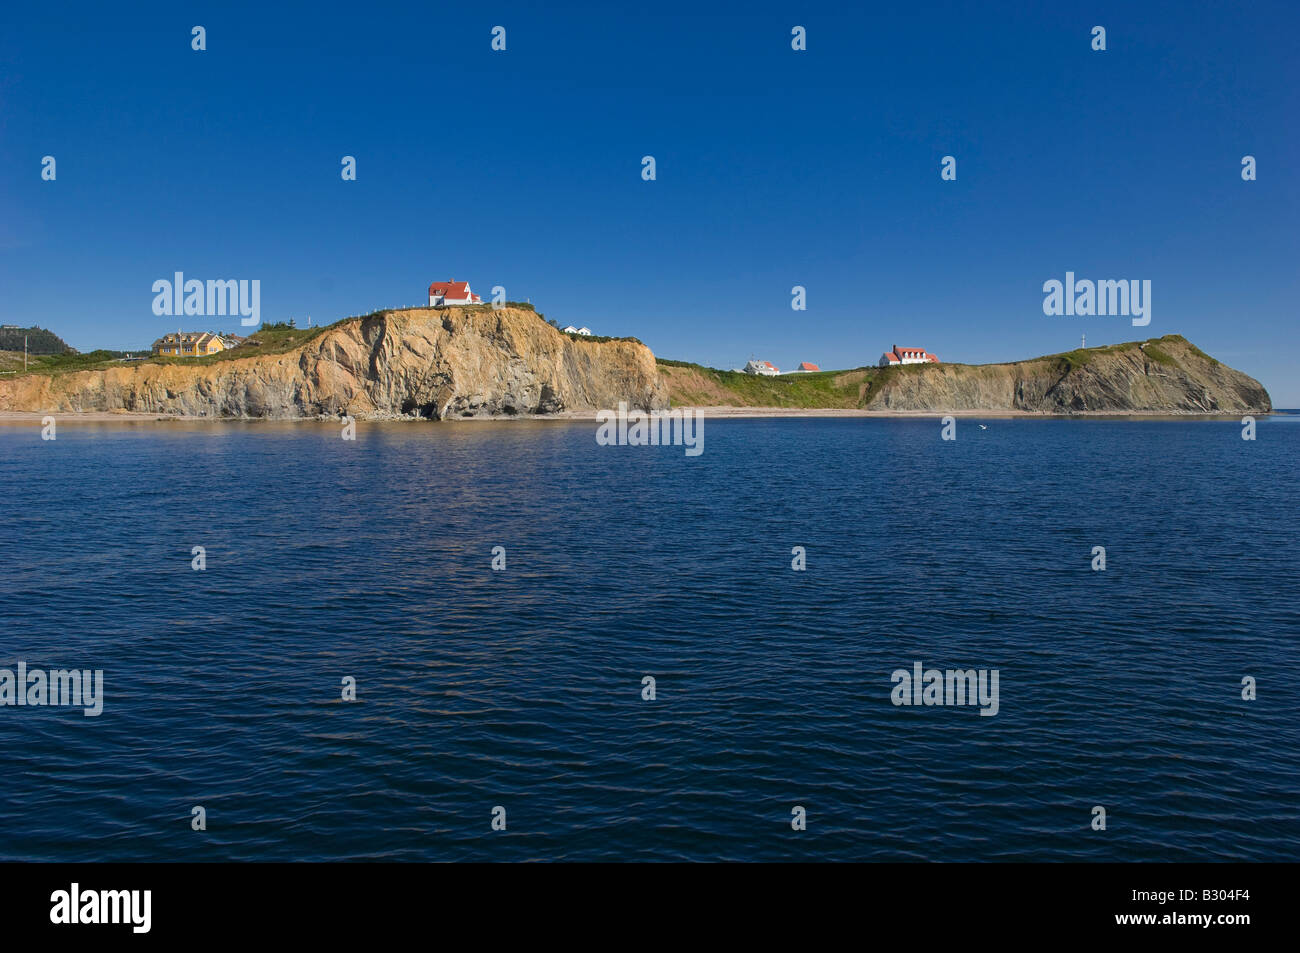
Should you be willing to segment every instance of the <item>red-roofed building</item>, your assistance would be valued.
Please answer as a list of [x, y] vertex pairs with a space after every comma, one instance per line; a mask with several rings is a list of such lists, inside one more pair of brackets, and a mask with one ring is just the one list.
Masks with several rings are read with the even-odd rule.
[[481, 300], [480, 296], [472, 293], [468, 282], [447, 281], [431, 283], [429, 287], [429, 307], [436, 307], [458, 305], [480, 304]]
[[821, 369], [815, 364], [807, 362], [801, 362], [796, 369], [796, 372], [817, 372]]
[[778, 368], [770, 362], [765, 360], [761, 360], [751, 359], [744, 369], [744, 373], [754, 374], [764, 376], [777, 376], [781, 373]]
[[929, 353], [922, 349], [913, 347], [900, 347], [896, 345], [891, 350], [884, 353], [877, 366], [884, 367], [908, 364], [931, 363], [941, 363], [936, 355]]

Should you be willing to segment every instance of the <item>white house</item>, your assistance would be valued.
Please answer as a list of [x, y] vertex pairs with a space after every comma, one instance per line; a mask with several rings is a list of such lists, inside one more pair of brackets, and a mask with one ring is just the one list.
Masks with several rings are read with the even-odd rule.
[[563, 333], [577, 334], [585, 336], [590, 336], [592, 332], [589, 328], [585, 327], [578, 328], [571, 325], [562, 328]]
[[932, 363], [941, 363], [935, 354], [931, 354], [920, 348], [905, 347], [901, 348], [896, 345], [891, 350], [884, 353], [878, 362], [878, 366], [884, 367], [911, 364]]
[[428, 290], [430, 307], [478, 304], [482, 302], [480, 296], [472, 293], [468, 282], [447, 281], [431, 283]]
[[779, 368], [767, 361], [752, 359], [745, 365], [744, 373], [766, 376], [778, 376], [780, 373]]
[[592, 333], [590, 329], [584, 326], [577, 329], [577, 334], [585, 336], [590, 336]]

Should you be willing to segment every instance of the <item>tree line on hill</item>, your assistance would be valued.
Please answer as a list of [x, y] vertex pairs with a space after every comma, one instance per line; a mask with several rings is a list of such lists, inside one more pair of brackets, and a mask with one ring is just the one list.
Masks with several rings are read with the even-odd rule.
[[27, 339], [26, 350], [31, 355], [54, 355], [75, 353], [75, 349], [71, 348], [57, 335], [50, 331], [35, 326], [27, 328], [6, 325], [0, 328], [0, 350], [21, 352], [24, 348], [24, 338]]

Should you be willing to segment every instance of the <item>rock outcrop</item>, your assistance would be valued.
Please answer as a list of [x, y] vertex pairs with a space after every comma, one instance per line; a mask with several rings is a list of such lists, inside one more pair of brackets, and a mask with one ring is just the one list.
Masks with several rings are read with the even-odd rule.
[[1180, 335], [1169, 335], [1158, 339], [1082, 350], [1010, 364], [974, 365], [912, 365], [881, 370], [864, 394], [864, 406], [875, 410], [940, 411], [1026, 411], [1052, 414], [1121, 413], [1211, 414], [1266, 413], [1273, 409], [1267, 391], [1258, 381], [1207, 356]]
[[899, 413], [1010, 412], [1053, 414], [1229, 414], [1266, 413], [1272, 410], [1269, 394], [1258, 381], [1211, 358], [1178, 334], [1157, 339], [1085, 349], [1012, 363], [980, 365], [925, 364], [763, 377], [675, 362], [660, 362], [674, 405], [859, 409]]
[[278, 353], [238, 353], [198, 362], [149, 362], [83, 371], [43, 371], [0, 379], [0, 411], [51, 412], [134, 412], [214, 417], [302, 418], [347, 413], [361, 418], [513, 416], [614, 408], [621, 402], [645, 411], [683, 405], [843, 408], [906, 412], [1023, 412], [1053, 414], [1237, 414], [1270, 412], [1271, 400], [1260, 382], [1209, 357], [1179, 335], [1077, 351], [1002, 365], [926, 364], [764, 378], [673, 362], [658, 365], [647, 346], [632, 340], [592, 340], [560, 333], [529, 309], [453, 308], [386, 311], [333, 324], [297, 347]]
[[0, 382], [0, 410], [48, 412], [126, 411], [216, 417], [300, 418], [346, 413], [363, 418], [414, 416], [437, 418], [533, 414], [616, 407], [620, 400], [643, 410], [667, 407], [667, 392], [648, 347], [633, 340], [587, 340], [558, 332], [532, 311], [508, 307], [498, 311], [483, 307], [387, 311], [338, 323], [293, 350], [197, 363], [146, 363], [89, 371], [30, 374]]

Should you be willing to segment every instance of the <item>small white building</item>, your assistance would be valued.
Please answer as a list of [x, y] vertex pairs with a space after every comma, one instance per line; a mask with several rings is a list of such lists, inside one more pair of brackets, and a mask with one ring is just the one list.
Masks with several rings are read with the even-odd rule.
[[577, 334], [585, 336], [590, 336], [592, 333], [590, 329], [584, 326], [577, 329]]
[[468, 282], [447, 281], [447, 282], [432, 282], [428, 289], [429, 299], [429, 307], [439, 307], [461, 305], [481, 304], [481, 297], [472, 293]]
[[762, 360], [752, 359], [744, 367], [744, 372], [750, 374], [766, 376], [777, 376], [781, 373], [778, 368], [770, 362]]
[[584, 326], [580, 328], [569, 325], [562, 329], [563, 333], [576, 334], [586, 336], [590, 336], [592, 333], [590, 329]]

